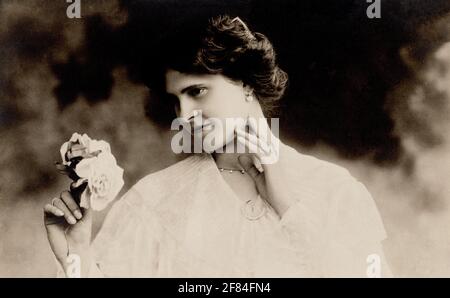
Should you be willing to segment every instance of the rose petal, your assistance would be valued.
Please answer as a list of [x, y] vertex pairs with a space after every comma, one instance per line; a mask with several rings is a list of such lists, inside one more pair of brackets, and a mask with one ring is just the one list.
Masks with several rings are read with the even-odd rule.
[[80, 144], [87, 148], [89, 148], [91, 140], [89, 136], [88, 135], [84, 133], [83, 135], [79, 137], [79, 140]]
[[69, 141], [70, 142], [74, 143], [74, 142], [78, 141], [81, 137], [81, 135], [75, 132], [74, 132], [71, 137]]
[[60, 148], [61, 159], [64, 165], [67, 165], [71, 162], [67, 161], [66, 160], [66, 154], [68, 150], [69, 142], [65, 142]]
[[94, 158], [83, 159], [76, 165], [75, 172], [79, 177], [84, 178], [88, 178], [92, 175], [93, 167], [95, 167], [95, 159], [96, 161], [97, 157], [92, 157]]
[[109, 153], [111, 152], [110, 147], [110, 145], [106, 142], [102, 140], [98, 141], [96, 140], [92, 140], [89, 145], [89, 153], [96, 152], [94, 151], [100, 150], [105, 153]]
[[[91, 193], [90, 203], [93, 210], [103, 210], [110, 202], [114, 200], [117, 195], [120, 191], [124, 184], [123, 177], [123, 169], [118, 166], [113, 155], [111, 154], [101, 153], [97, 159], [92, 175], [89, 179], [89, 186]], [[107, 189], [97, 189], [100, 185], [95, 184], [100, 182], [101, 186], [107, 187]], [[106, 179], [108, 181], [102, 181], [102, 179]]]

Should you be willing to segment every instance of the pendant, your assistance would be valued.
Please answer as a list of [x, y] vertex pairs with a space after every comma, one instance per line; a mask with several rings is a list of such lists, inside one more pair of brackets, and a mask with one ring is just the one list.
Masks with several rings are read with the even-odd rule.
[[258, 194], [258, 198], [255, 200], [250, 200], [246, 201], [241, 210], [242, 210], [243, 215], [249, 220], [253, 221], [257, 220], [263, 216], [264, 216], [267, 211], [267, 209], [266, 205], [259, 195]]

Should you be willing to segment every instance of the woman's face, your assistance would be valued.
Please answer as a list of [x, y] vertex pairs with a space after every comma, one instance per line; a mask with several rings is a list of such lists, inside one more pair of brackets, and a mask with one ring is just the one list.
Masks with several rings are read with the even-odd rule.
[[246, 93], [252, 90], [245, 88], [242, 82], [235, 82], [222, 75], [216, 74], [187, 74], [179, 72], [175, 70], [168, 70], [166, 73], [166, 92], [175, 96], [178, 98], [179, 104], [176, 108], [177, 116], [187, 120], [194, 115], [194, 111], [201, 111], [202, 119], [202, 123], [196, 122], [193, 126], [195, 133], [202, 133], [202, 138], [208, 137], [208, 139], [215, 137], [218, 142], [214, 149], [222, 147], [234, 139], [234, 128], [238, 125], [245, 125], [245, 121], [251, 110], [253, 105], [258, 104], [256, 100], [250, 102], [246, 101]]

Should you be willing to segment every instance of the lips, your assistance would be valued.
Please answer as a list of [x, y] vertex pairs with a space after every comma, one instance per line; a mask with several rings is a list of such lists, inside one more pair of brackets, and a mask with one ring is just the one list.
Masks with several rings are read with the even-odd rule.
[[193, 128], [193, 133], [198, 133], [200, 131], [210, 131], [213, 127], [213, 126], [212, 122], [206, 121], [201, 125], [195, 126]]

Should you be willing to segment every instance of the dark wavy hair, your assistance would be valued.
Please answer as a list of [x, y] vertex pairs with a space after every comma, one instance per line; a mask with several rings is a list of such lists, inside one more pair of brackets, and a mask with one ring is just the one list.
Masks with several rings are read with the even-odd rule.
[[273, 117], [278, 113], [279, 101], [286, 89], [288, 80], [287, 74], [277, 65], [275, 52], [273, 46], [266, 36], [260, 33], [250, 31], [245, 23], [238, 18], [232, 18], [227, 15], [221, 15], [202, 21], [198, 21], [188, 26], [182, 26], [163, 38], [160, 43], [156, 64], [150, 66], [151, 70], [146, 80], [151, 92], [149, 103], [147, 107], [147, 115], [156, 120], [161, 120], [161, 115], [166, 111], [173, 114], [173, 106], [175, 99], [165, 93], [165, 73], [169, 68], [183, 73], [202, 74], [220, 74], [235, 81], [241, 81], [252, 88], [261, 106], [266, 117]]

